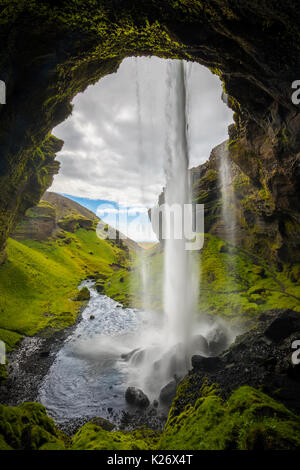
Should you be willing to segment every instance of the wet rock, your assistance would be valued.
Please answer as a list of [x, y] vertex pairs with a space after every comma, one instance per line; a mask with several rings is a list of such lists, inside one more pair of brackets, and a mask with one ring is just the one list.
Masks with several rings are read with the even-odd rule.
[[125, 361], [129, 361], [136, 352], [139, 351], [139, 348], [137, 348], [133, 350], [128, 353], [125, 353], [121, 354], [121, 358], [125, 360]]
[[285, 310], [278, 315], [265, 330], [265, 336], [273, 341], [278, 342], [283, 340], [289, 336], [293, 331], [300, 329], [300, 313], [290, 310]]
[[128, 404], [138, 406], [136, 407], [143, 408], [147, 408], [150, 404], [149, 398], [147, 396], [142, 390], [138, 389], [135, 387], [128, 387], [125, 394], [125, 398]]
[[112, 431], [115, 427], [115, 425], [108, 420], [101, 417], [95, 417], [91, 422], [91, 423], [97, 425], [95, 426], [100, 426], [103, 430], [108, 431]]
[[193, 337], [191, 343], [191, 349], [192, 353], [197, 353], [208, 354], [209, 352], [209, 345], [207, 340], [204, 336], [200, 335], [197, 335]]
[[134, 351], [130, 359], [133, 365], [139, 365], [143, 360], [145, 356], [145, 350], [140, 350], [138, 349]]
[[[185, 393], [176, 399], [176, 414], [180, 413], [188, 403], [195, 402], [201, 395], [201, 388], [205, 383], [218, 385], [221, 395], [225, 398], [240, 386], [247, 385], [260, 389], [298, 414], [300, 413], [300, 368], [292, 363], [292, 356], [293, 350], [291, 346], [294, 340], [300, 339], [300, 313], [285, 309], [275, 309], [265, 312], [260, 316], [255, 325], [247, 332], [237, 337], [233, 344], [217, 358], [200, 358], [194, 355], [192, 362], [194, 367], [189, 376], [189, 381]], [[216, 367], [206, 367], [212, 359], [222, 362]], [[273, 338], [266, 338], [266, 333]]]
[[218, 357], [204, 357], [199, 355], [195, 355], [193, 356], [192, 357], [192, 365], [194, 369], [199, 370], [206, 372], [208, 372], [219, 369], [222, 365], [222, 360]]
[[220, 354], [222, 352], [228, 347], [230, 342], [227, 333], [222, 327], [218, 326], [217, 327], [212, 330], [212, 331], [208, 333], [207, 338], [209, 350], [210, 354], [216, 356]]
[[166, 405], [170, 405], [176, 395], [177, 386], [178, 384], [177, 380], [174, 379], [171, 381], [161, 389], [159, 397], [159, 401]]

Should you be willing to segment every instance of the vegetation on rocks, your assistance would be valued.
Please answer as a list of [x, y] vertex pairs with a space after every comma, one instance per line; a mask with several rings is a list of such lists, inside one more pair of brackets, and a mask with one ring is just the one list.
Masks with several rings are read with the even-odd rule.
[[88, 288], [86, 287], [84, 287], [80, 289], [76, 298], [75, 299], [75, 300], [80, 301], [88, 301], [90, 298], [90, 292]]
[[37, 403], [25, 403], [16, 407], [8, 407], [0, 404], [0, 450], [61, 450], [65, 448], [65, 442], [67, 438], [56, 427], [53, 420], [47, 416], [45, 407]]
[[[188, 405], [182, 413], [176, 416], [171, 409], [167, 423], [159, 443], [159, 449], [178, 450], [198, 450], [261, 450], [300, 449], [300, 418], [291, 412], [284, 406], [259, 391], [247, 386], [243, 386], [236, 390], [227, 401], [223, 400], [218, 393], [217, 387], [203, 387], [202, 397], [198, 399], [194, 406]], [[183, 393], [181, 388], [178, 393]]]
[[[198, 307], [200, 313], [223, 316], [231, 319], [250, 318], [254, 319], [263, 311], [274, 308], [290, 308], [300, 312], [300, 283], [293, 278], [297, 276], [298, 270], [295, 264], [292, 271], [289, 264], [284, 265], [280, 271], [262, 258], [232, 245], [224, 240], [209, 234], [205, 234], [204, 246], [200, 253], [195, 253], [199, 260], [199, 265], [201, 282]], [[104, 292], [127, 306], [141, 307], [143, 303], [143, 286], [140, 271], [140, 261], [138, 257], [129, 270], [121, 270], [112, 274], [104, 284]], [[146, 252], [145, 261], [149, 275], [148, 284], [148, 301], [151, 308], [162, 309], [163, 261], [163, 252], [158, 246]]]
[[[70, 440], [57, 429], [52, 419], [48, 418], [44, 407], [36, 403], [26, 403], [17, 407], [6, 407], [0, 404], [0, 450], [11, 450], [15, 449], [24, 450], [61, 450], [65, 449], [80, 450], [232, 450], [256, 450], [287, 449], [294, 450], [300, 448], [300, 419], [281, 404], [259, 391], [247, 386], [241, 387], [233, 393], [226, 402], [219, 396], [217, 387], [203, 387], [202, 395], [193, 406], [188, 405], [182, 413], [176, 416], [171, 409], [167, 423], [162, 433], [157, 432], [142, 428], [131, 432], [115, 431], [108, 431], [93, 423], [86, 423]], [[177, 392], [182, 394], [182, 388]]]
[[152, 450], [156, 449], [160, 434], [154, 431], [146, 429], [141, 429], [130, 432], [114, 431], [106, 431], [101, 427], [88, 422], [78, 431], [72, 439], [72, 449], [75, 450]]

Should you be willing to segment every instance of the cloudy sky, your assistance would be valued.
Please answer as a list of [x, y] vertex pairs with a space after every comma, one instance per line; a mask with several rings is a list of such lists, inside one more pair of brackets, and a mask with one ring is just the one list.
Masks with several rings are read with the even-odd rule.
[[[120, 207], [139, 208], [143, 218], [143, 224], [147, 226], [145, 208], [155, 205], [164, 183], [165, 111], [166, 83], [166, 69], [167, 61], [156, 58], [127, 58], [121, 65], [117, 73], [106, 76], [95, 85], [75, 97], [73, 115], [54, 130], [54, 134], [65, 141], [63, 149], [58, 155], [58, 159], [61, 163], [60, 173], [55, 178], [50, 190], [67, 195], [95, 211], [99, 204], [98, 215], [105, 220], [103, 213], [103, 204], [107, 204], [107, 216], [112, 217], [113, 210]], [[196, 166], [207, 160], [212, 148], [227, 138], [227, 127], [232, 121], [232, 113], [221, 100], [222, 89], [220, 80], [207, 69], [197, 64], [192, 64], [188, 82], [190, 102], [189, 110], [190, 166]], [[149, 234], [139, 235], [134, 232], [130, 234], [137, 239], [149, 239]]]

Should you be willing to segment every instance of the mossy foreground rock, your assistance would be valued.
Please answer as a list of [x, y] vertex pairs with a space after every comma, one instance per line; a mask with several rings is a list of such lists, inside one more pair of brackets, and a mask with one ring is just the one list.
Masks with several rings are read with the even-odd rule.
[[243, 450], [300, 449], [300, 419], [285, 407], [259, 391], [247, 386], [237, 389], [225, 403], [219, 395], [216, 388], [212, 387], [204, 389], [203, 396], [198, 399], [194, 406], [188, 405], [184, 411], [178, 416], [172, 416], [172, 409], [159, 445], [160, 449], [174, 450], [178, 449], [205, 450], [231, 450], [236, 449]]
[[52, 419], [47, 416], [45, 407], [37, 403], [26, 403], [16, 407], [7, 407], [0, 404], [0, 450], [60, 450], [66, 448], [63, 440], [65, 436], [57, 429]]
[[[295, 415], [284, 406], [263, 393], [251, 387], [244, 386], [235, 391], [227, 401], [223, 401], [216, 386], [204, 386], [201, 391], [202, 395], [193, 406], [189, 405], [177, 416], [171, 408], [166, 426], [162, 434], [158, 432], [144, 428], [129, 432], [121, 431], [109, 431], [100, 426], [93, 423], [87, 423], [76, 433], [71, 441], [61, 432], [57, 429], [53, 420], [48, 417], [44, 406], [37, 403], [26, 403], [17, 407], [6, 407], [0, 404], [0, 450], [62, 450], [66, 449], [79, 450], [181, 450], [189, 449], [194, 450], [231, 450], [238, 449], [242, 450], [273, 449], [300, 449], [300, 418]], [[184, 388], [180, 387], [178, 394], [184, 393]]]
[[114, 431], [112, 432], [106, 431], [99, 426], [97, 426], [91, 423], [88, 423], [82, 427], [74, 437], [72, 441], [72, 449], [75, 450], [152, 450], [156, 449], [160, 434], [154, 431], [146, 429], [142, 429], [131, 432]]

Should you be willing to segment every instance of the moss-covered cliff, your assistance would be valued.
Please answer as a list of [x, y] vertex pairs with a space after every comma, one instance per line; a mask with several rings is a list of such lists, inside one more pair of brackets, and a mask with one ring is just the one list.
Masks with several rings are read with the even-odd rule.
[[297, 78], [300, 68], [298, 32], [300, 19], [298, 8], [293, 1], [244, 2], [239, 0], [168, 0], [163, 2], [152, 0], [89, 1], [65, 0], [58, 2], [23, 0], [3, 0], [0, 9], [1, 40], [0, 77], [7, 84], [7, 105], [0, 105], [0, 143], [1, 165], [0, 188], [0, 248], [3, 261], [5, 241], [17, 221], [29, 206], [34, 204], [49, 182], [40, 180], [41, 174], [53, 174], [53, 164], [46, 164], [43, 147], [55, 144], [49, 137], [52, 128], [66, 118], [72, 110], [70, 103], [74, 95], [107, 74], [115, 71], [124, 57], [132, 55], [146, 55], [193, 60], [209, 67], [220, 76], [229, 97], [229, 104], [235, 111], [235, 127], [230, 130], [230, 136], [239, 149], [237, 162], [260, 190], [267, 186], [280, 212], [291, 215], [292, 223], [299, 221], [298, 204], [299, 165], [297, 157], [299, 150], [299, 110], [291, 101], [291, 83]]

